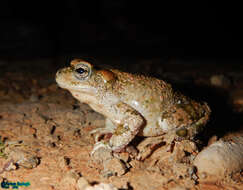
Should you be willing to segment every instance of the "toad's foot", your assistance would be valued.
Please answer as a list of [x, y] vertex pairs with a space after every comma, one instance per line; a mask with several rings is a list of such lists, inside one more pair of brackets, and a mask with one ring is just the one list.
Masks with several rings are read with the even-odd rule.
[[156, 137], [149, 137], [147, 138], [138, 145], [138, 147], [137, 147], [139, 152], [136, 158], [138, 160], [142, 160], [142, 161], [149, 157], [155, 150], [162, 146], [166, 144], [166, 142], [164, 140], [163, 136], [160, 136]]
[[102, 140], [106, 142], [108, 142], [114, 132], [116, 127], [112, 122], [112, 121], [107, 118], [106, 117], [105, 123], [105, 127], [93, 129], [90, 133], [90, 135], [94, 136], [94, 139], [96, 143], [102, 141]]
[[101, 141], [102, 140], [108, 142], [111, 137], [114, 131], [112, 129], [106, 128], [99, 128], [92, 130], [90, 133], [90, 135], [94, 136], [94, 139], [96, 143]]

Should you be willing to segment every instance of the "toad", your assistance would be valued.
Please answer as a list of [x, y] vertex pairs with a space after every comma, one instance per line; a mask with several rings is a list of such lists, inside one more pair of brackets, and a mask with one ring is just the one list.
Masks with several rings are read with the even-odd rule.
[[[99, 128], [94, 131], [96, 135], [95, 139], [98, 144], [104, 144], [115, 152], [120, 152], [133, 140], [136, 135], [148, 137], [168, 134], [176, 137], [188, 139], [193, 139], [205, 125], [209, 119], [211, 110], [205, 102], [199, 103], [189, 98], [174, 90], [171, 85], [164, 81], [156, 78], [124, 72], [114, 69], [98, 69], [93, 64], [81, 59], [74, 59], [71, 63], [69, 67], [63, 68], [57, 71], [56, 76], [56, 81], [60, 87], [69, 90], [73, 96], [81, 102], [86, 103], [93, 109], [106, 117], [106, 121], [105, 128]], [[100, 138], [106, 134], [106, 140]]]

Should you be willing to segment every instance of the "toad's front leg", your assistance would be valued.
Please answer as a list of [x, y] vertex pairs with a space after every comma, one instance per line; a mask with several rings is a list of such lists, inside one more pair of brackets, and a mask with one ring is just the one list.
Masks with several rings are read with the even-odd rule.
[[[122, 102], [119, 102], [113, 105], [112, 105], [110, 110], [109, 111], [113, 112], [111, 113], [112, 117], [109, 117], [109, 119], [114, 125], [113, 131], [111, 136], [109, 140], [109, 145], [114, 152], [119, 152], [128, 145], [137, 134], [141, 128], [143, 128], [146, 123], [145, 119], [143, 117], [140, 113], [130, 106]], [[111, 128], [108, 126], [106, 126], [106, 128]]]

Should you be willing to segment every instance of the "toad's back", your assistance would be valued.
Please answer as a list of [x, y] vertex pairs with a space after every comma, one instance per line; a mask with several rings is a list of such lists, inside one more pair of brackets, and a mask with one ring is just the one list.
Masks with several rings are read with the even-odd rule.
[[[141, 113], [146, 120], [147, 124], [142, 133], [139, 133], [144, 136], [156, 136], [164, 133], [170, 130], [183, 127], [187, 128], [188, 127], [193, 125], [196, 126], [199, 122], [201, 126], [201, 124], [207, 122], [210, 111], [209, 107], [205, 103], [201, 104], [196, 102], [185, 96], [177, 92], [173, 91], [171, 85], [161, 80], [152, 77], [148, 77], [141, 75], [136, 75], [128, 73], [117, 71], [119, 70], [112, 70], [113, 73], [115, 73], [118, 79], [113, 86], [114, 93], [116, 93], [124, 103], [128, 104]], [[190, 133], [195, 133], [194, 131]]]

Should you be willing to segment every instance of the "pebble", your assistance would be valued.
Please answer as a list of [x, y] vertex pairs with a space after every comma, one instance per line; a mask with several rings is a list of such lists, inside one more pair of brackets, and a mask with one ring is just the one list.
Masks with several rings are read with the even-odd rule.
[[82, 178], [79, 178], [77, 182], [77, 186], [78, 190], [119, 190], [116, 187], [111, 184], [101, 183], [97, 184], [93, 186], [91, 186], [85, 178], [81, 177]]
[[125, 174], [127, 169], [124, 163], [120, 162], [122, 161], [117, 158], [112, 158], [114, 159], [109, 160], [104, 163], [104, 173], [112, 173], [112, 174], [117, 176], [121, 176]]
[[197, 168], [199, 174], [205, 173], [206, 174], [217, 176], [217, 178], [223, 178], [226, 176], [239, 171], [243, 169], [243, 136], [240, 136], [236, 137], [232, 137], [231, 140], [225, 140], [221, 139], [218, 141], [212, 144], [200, 152], [197, 156], [194, 161], [194, 164]]
[[221, 74], [219, 75], [212, 75], [210, 79], [210, 82], [212, 86], [221, 87], [226, 87], [226, 88], [230, 86], [231, 84], [231, 83], [230, 79], [225, 76]]

